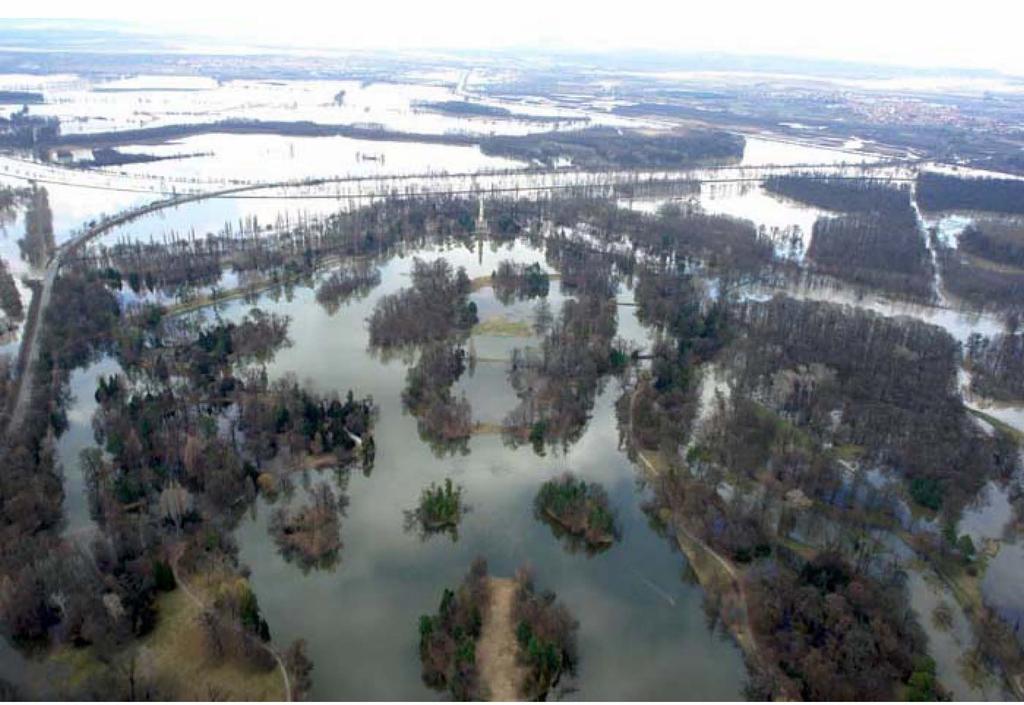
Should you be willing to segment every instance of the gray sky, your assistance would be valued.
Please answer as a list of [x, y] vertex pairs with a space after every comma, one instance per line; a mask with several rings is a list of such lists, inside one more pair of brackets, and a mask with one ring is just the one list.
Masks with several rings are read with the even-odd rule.
[[177, 0], [167, 3], [109, 0], [49, 0], [31, 7], [19, 2], [23, 16], [59, 18], [114, 19], [141, 23], [151, 31], [199, 32], [235, 43], [272, 42], [284, 45], [334, 49], [497, 48], [532, 46], [544, 49], [583, 51], [645, 49], [690, 52], [710, 51], [741, 54], [768, 54], [920, 66], [946, 66], [993, 69], [1024, 75], [1024, 51], [1020, 39], [1024, 8], [1020, 0], [860, 0], [840, 3], [828, 0], [673, 0], [626, 0], [616, 3], [593, 0], [516, 0], [490, 3], [485, 0], [360, 0], [356, 2], [299, 0], [277, 3], [230, 0]]

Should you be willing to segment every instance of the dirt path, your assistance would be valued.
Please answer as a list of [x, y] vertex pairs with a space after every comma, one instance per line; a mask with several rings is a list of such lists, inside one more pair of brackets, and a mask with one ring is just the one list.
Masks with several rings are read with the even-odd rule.
[[[760, 661], [761, 653], [748, 618], [748, 600], [743, 577], [733, 563], [700, 538], [692, 533], [679, 522], [673, 522], [679, 546], [687, 556], [691, 564], [697, 563], [697, 551], [712, 560], [725, 579], [717, 582], [725, 583], [719, 587], [727, 592], [724, 598], [729, 598], [735, 608], [735, 613], [732, 619], [726, 620], [740, 645], [752, 659]], [[630, 440], [643, 467], [650, 478], [655, 480], [661, 472], [634, 440], [632, 420], [639, 386], [631, 395], [629, 420]], [[711, 576], [704, 576], [709, 582]]]
[[[289, 674], [283, 659], [276, 649], [235, 625], [227, 624], [229, 628], [249, 639], [274, 659], [281, 674], [285, 696], [285, 701], [291, 702], [293, 698]], [[189, 586], [187, 582], [183, 580], [178, 567], [178, 562], [180, 551], [174, 551], [171, 557], [170, 565], [177, 585], [197, 608], [203, 611], [213, 612]]]
[[517, 660], [517, 643], [512, 616], [512, 611], [516, 590], [516, 583], [509, 578], [489, 578], [490, 604], [483, 621], [481, 635], [477, 645], [477, 658], [480, 669], [480, 676], [484, 691], [492, 701], [512, 701], [521, 700], [520, 689], [525, 677], [525, 671]]

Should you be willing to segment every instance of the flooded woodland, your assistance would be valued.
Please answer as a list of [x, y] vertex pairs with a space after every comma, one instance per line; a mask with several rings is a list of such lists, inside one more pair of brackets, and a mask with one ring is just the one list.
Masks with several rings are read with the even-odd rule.
[[[507, 591], [519, 652], [512, 695], [572, 700], [1006, 698], [1021, 693], [1022, 524], [1020, 269], [991, 263], [1019, 249], [1020, 221], [984, 199], [948, 200], [942, 185], [920, 181], [926, 167], [877, 154], [736, 135], [742, 157], [681, 167], [551, 169], [546, 145], [509, 141], [538, 163], [459, 144], [216, 132], [155, 144], [122, 144], [119, 151], [176, 158], [83, 170], [12, 155], [0, 156], [0, 182], [14, 195], [0, 213], [0, 252], [20, 307], [4, 308], [4, 400], [25, 430], [4, 461], [30, 490], [4, 488], [5, 526], [33, 532], [38, 543], [6, 554], [0, 675], [10, 692], [29, 696], [411, 700], [492, 697], [507, 674], [488, 662], [499, 593]], [[143, 76], [95, 85], [74, 76], [37, 77], [56, 96], [42, 112], [70, 123], [72, 136], [177, 125], [185, 108], [214, 123], [243, 101], [263, 120], [284, 120], [299, 104], [314, 123], [375, 122], [390, 130], [445, 135], [457, 128], [519, 140], [549, 130], [648, 128], [658, 123], [582, 108], [490, 102], [472, 117], [451, 114], [463, 95], [441, 85], [311, 81], [258, 82]], [[46, 290], [50, 303], [38, 333], [30, 327], [33, 292]], [[18, 353], [39, 335], [38, 372], [27, 377]], [[32, 383], [24, 411], [14, 381]], [[169, 675], [168, 662], [180, 663], [193, 681]]]

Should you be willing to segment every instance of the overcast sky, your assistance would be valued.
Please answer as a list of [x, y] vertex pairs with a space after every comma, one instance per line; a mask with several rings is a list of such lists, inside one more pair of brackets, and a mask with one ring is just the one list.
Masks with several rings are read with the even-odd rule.
[[269, 42], [300, 47], [347, 49], [456, 49], [534, 47], [550, 50], [593, 51], [648, 49], [689, 53], [707, 51], [743, 54], [768, 54], [918, 66], [942, 66], [995, 69], [1024, 76], [1024, 44], [1021, 40], [1024, 3], [1019, 0], [858, 0], [849, 3], [830, 0], [624, 0], [614, 3], [597, 0], [413, 0], [339, 0], [268, 2], [232, 0], [177, 0], [168, 3], [148, 0], [47, 0], [0, 11], [25, 13], [22, 17], [74, 18], [138, 22], [151, 31], [199, 32], [235, 43]]

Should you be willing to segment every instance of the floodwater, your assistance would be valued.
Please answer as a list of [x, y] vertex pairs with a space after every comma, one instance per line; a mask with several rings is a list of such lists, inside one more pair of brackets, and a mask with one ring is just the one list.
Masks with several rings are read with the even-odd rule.
[[89, 133], [190, 123], [207, 123], [241, 117], [252, 120], [273, 121], [305, 120], [326, 124], [373, 124], [396, 130], [436, 134], [449, 132], [522, 134], [562, 127], [581, 127], [601, 116], [579, 109], [491, 100], [476, 101], [510, 109], [513, 115], [499, 118], [450, 115], [425, 110], [421, 103], [462, 100], [471, 97], [455, 85], [459, 76], [446, 76], [431, 80], [372, 82], [345, 80], [220, 80], [190, 76], [139, 75], [107, 81], [68, 76], [62, 81], [20, 81], [21, 90], [37, 90], [43, 93], [47, 103], [30, 107], [32, 114], [59, 116], [62, 121], [62, 131], [69, 133]]
[[[529, 446], [508, 449], [497, 435], [474, 436], [466, 453], [438, 457], [418, 435], [415, 419], [404, 413], [400, 401], [408, 360], [383, 360], [368, 351], [365, 320], [378, 297], [408, 284], [409, 254], [382, 264], [382, 283], [364, 300], [351, 302], [330, 316], [315, 300], [313, 289], [296, 288], [290, 297], [261, 296], [260, 307], [290, 316], [291, 347], [281, 351], [269, 368], [273, 376], [294, 374], [321, 392], [372, 394], [382, 411], [376, 428], [377, 462], [369, 477], [353, 469], [345, 487], [351, 501], [343, 521], [341, 562], [333, 569], [305, 574], [280, 556], [266, 528], [271, 505], [262, 498], [236, 531], [243, 562], [250, 567], [255, 590], [278, 646], [304, 637], [315, 665], [314, 698], [390, 699], [435, 697], [420, 683], [416, 625], [418, 615], [436, 610], [443, 589], [457, 584], [475, 556], [486, 556], [495, 575], [510, 575], [523, 563], [535, 568], [538, 586], [555, 590], [580, 621], [580, 673], [572, 699], [739, 699], [746, 676], [740, 652], [730, 640], [708, 629], [701, 603], [704, 592], [693, 582], [684, 557], [650, 524], [641, 507], [649, 493], [619, 446], [613, 404], [620, 390], [615, 379], [606, 380], [583, 438], [564, 451], [537, 456]], [[516, 164], [485, 157], [474, 147], [355, 141], [350, 139], [212, 135], [124, 151], [214, 154], [87, 173], [0, 158], [0, 180], [21, 185], [29, 175], [48, 188], [58, 243], [65, 241], [84, 223], [154, 199], [159, 191], [215, 188], [215, 184], [335, 175], [374, 176], [505, 169]], [[219, 119], [245, 109], [261, 119], [308, 119], [323, 122], [372, 122], [393, 129], [511, 133], [538, 129], [538, 125], [417, 113], [416, 100], [446, 100], [462, 94], [447, 85], [420, 86], [303, 82], [186, 82], [147, 76], [109, 83], [102, 92], [76, 76], [21, 77], [10, 85], [68, 98], [38, 109], [75, 112], [86, 119], [68, 124], [69, 133]], [[532, 513], [532, 498], [542, 482], [567, 469], [605, 485], [624, 531], [622, 541], [597, 556], [570, 553]], [[161, 211], [114, 230], [101, 240], [106, 243], [195, 232], [199, 236], [254, 216], [262, 227], [286, 218], [318, 217], [350, 205], [350, 200], [283, 198], [212, 199]], [[93, 530], [77, 455], [91, 443], [97, 377], [118, 371], [109, 358], [72, 373], [68, 431], [57, 442], [65, 476], [66, 535], [81, 541]], [[960, 673], [960, 656], [971, 640], [963, 614], [936, 584], [911, 570], [909, 584], [912, 602], [926, 628], [941, 680], [959, 698], [998, 697], [999, 687], [970, 685]], [[502, 361], [515, 347], [538, 343], [535, 338], [474, 335], [471, 342], [481, 361], [454, 386], [472, 403], [474, 420], [497, 424], [517, 402]], [[698, 200], [705, 211], [745, 218], [768, 231], [802, 231], [805, 249], [819, 211], [772, 196], [752, 184], [703, 187]], [[414, 507], [422, 487], [448, 477], [463, 485], [471, 508], [455, 541], [440, 535], [426, 540], [403, 529], [403, 511]], [[786, 293], [867, 307], [889, 316], [911, 316], [943, 327], [961, 341], [974, 331], [990, 335], [1003, 328], [995, 317], [894, 302], [845, 290], [807, 288]], [[731, 173], [746, 177], [765, 165], [857, 164], [868, 155], [748, 136], [744, 159]], [[1024, 556], [1019, 545], [1005, 543], [985, 573], [985, 598], [1007, 615], [1022, 615], [1019, 591]], [[474, 276], [488, 275], [502, 259], [543, 263], [543, 255], [520, 244], [510, 247], [430, 248], [419, 256], [445, 257]], [[977, 538], [991, 537], [1005, 525], [1006, 497], [996, 489], [989, 501], [966, 511], [960, 530]], [[497, 317], [531, 323], [533, 301], [503, 306], [487, 286], [473, 293], [482, 321]], [[641, 342], [648, 339], [631, 306], [618, 307], [620, 335]], [[23, 227], [17, 219], [0, 234], [1, 254], [18, 270], [16, 241]], [[954, 606], [954, 629], [940, 632], [930, 624], [932, 610], [943, 599]], [[0, 642], [0, 675], [35, 668]], [[342, 481], [329, 470], [296, 479], [298, 502], [308, 481]], [[511, 177], [493, 179], [499, 185], [550, 183], [556, 176]], [[965, 222], [947, 215], [935, 222], [950, 241]], [[702, 412], [724, 381], [709, 369]], [[242, 317], [249, 305], [234, 301], [220, 310], [226, 318]], [[555, 281], [548, 298], [556, 312], [565, 299]], [[505, 106], [550, 115], [554, 105]], [[991, 411], [1024, 426], [1019, 409]], [[632, 302], [632, 292], [623, 285], [618, 300]], [[664, 201], [636, 201], [652, 211]], [[339, 89], [347, 92], [342, 105], [332, 103]]]
[[188, 154], [199, 156], [116, 167], [118, 172], [150, 175], [156, 177], [192, 178], [204, 180], [225, 180], [242, 178], [251, 181], [282, 180], [321, 177], [440, 172], [458, 172], [506, 169], [524, 166], [520, 161], [484, 155], [477, 146], [468, 146], [361, 140], [341, 136], [321, 137], [302, 137], [266, 135], [207, 134], [181, 139], [168, 144], [131, 147], [122, 151], [166, 156]]
[[[574, 699], [739, 699], [747, 676], [740, 651], [730, 638], [707, 627], [702, 590], [689, 573], [685, 557], [651, 523], [641, 507], [650, 495], [619, 445], [614, 403], [621, 390], [618, 381], [606, 378], [583, 437], [568, 449], [537, 456], [529, 445], [511, 449], [495, 434], [474, 436], [466, 453], [439, 456], [418, 436], [415, 419], [403, 411], [400, 398], [410, 360], [384, 360], [369, 351], [365, 321], [378, 297], [408, 285], [413, 255], [430, 260], [442, 256], [474, 277], [490, 274], [503, 259], [546, 266], [542, 252], [520, 243], [499, 246], [486, 243], [473, 247], [440, 245], [394, 257], [381, 265], [382, 283], [365, 299], [348, 303], [331, 315], [316, 302], [312, 288], [296, 288], [290, 296], [263, 295], [258, 306], [290, 317], [291, 346], [281, 350], [268, 368], [272, 378], [292, 373], [318, 391], [372, 395], [379, 406], [376, 464], [367, 477], [356, 467], [344, 481], [332, 469], [295, 476], [296, 492], [289, 501], [300, 502], [310, 483], [326, 481], [347, 492], [350, 502], [343, 520], [341, 561], [332, 569], [306, 573], [280, 556], [266, 527], [273, 505], [262, 497], [236, 530], [241, 561], [251, 569], [253, 586], [278, 646], [304, 637], [315, 665], [314, 699], [433, 699], [439, 695], [423, 686], [419, 676], [417, 617], [436, 609], [443, 589], [457, 584], [475, 556], [486, 556], [494, 575], [511, 575], [524, 564], [535, 570], [539, 587], [554, 590], [579, 620], [579, 674], [563, 697]], [[543, 482], [567, 470], [605, 485], [618, 516], [623, 539], [608, 551], [593, 556], [571, 552], [532, 512], [533, 497]], [[59, 439], [58, 453], [65, 470], [66, 536], [86, 542], [92, 527], [77, 454], [92, 443], [93, 394], [99, 376], [118, 372], [114, 360], [104, 359], [72, 373], [68, 431]], [[498, 423], [517, 401], [503, 363], [513, 348], [538, 344], [538, 338], [473, 335], [470, 341], [482, 361], [456, 385], [455, 393], [466, 392], [476, 420]], [[414, 508], [423, 487], [450, 477], [462, 486], [471, 509], [460, 526], [456, 542], [446, 536], [423, 537], [405, 529], [403, 511]], [[502, 305], [488, 286], [473, 292], [482, 323], [494, 317], [530, 323], [535, 300]], [[619, 334], [642, 343], [648, 338], [631, 305], [619, 308]], [[235, 301], [219, 310], [224, 319], [241, 318], [250, 305]], [[556, 312], [566, 299], [553, 279], [548, 301]], [[632, 302], [634, 293], [623, 285], [618, 300]]]
[[[242, 562], [251, 568], [253, 585], [278, 644], [305, 637], [316, 667], [314, 698], [367, 699], [434, 698], [420, 682], [416, 624], [419, 615], [435, 610], [443, 588], [457, 584], [476, 555], [487, 557], [493, 575], [511, 575], [521, 564], [533, 567], [540, 587], [553, 589], [580, 620], [580, 671], [573, 699], [739, 698], [745, 675], [738, 647], [706, 626], [700, 588], [684, 578], [686, 561], [651, 525], [640, 507], [648, 493], [638, 485], [636, 469], [620, 449], [613, 405], [619, 390], [616, 380], [606, 380], [585, 435], [566, 452], [537, 456], [529, 446], [510, 450], [496, 434], [473, 437], [468, 454], [439, 457], [418, 437], [415, 419], [402, 412], [400, 399], [407, 364], [401, 360], [384, 361], [367, 352], [368, 336], [363, 322], [377, 297], [406, 285], [411, 257], [394, 259], [382, 267], [382, 284], [365, 300], [349, 304], [331, 316], [315, 303], [311, 289], [297, 290], [290, 301], [261, 301], [262, 308], [293, 317], [289, 332], [293, 345], [279, 352], [270, 369], [272, 376], [295, 374], [318, 390], [372, 394], [381, 411], [376, 431], [377, 461], [369, 477], [353, 469], [347, 490], [351, 501], [342, 525], [341, 563], [332, 570], [305, 574], [278, 554], [266, 528], [271, 506], [262, 498], [237, 532]], [[541, 483], [567, 469], [605, 485], [623, 527], [623, 541], [597, 557], [570, 553], [545, 525], [533, 517], [532, 500]], [[471, 510], [461, 524], [457, 542], [439, 535], [425, 540], [403, 528], [403, 511], [415, 508], [421, 488], [449, 477], [463, 486]], [[493, 400], [515, 404], [502, 364], [479, 363], [473, 376], [461, 384], [479, 420], [498, 421], [503, 414]], [[460, 248], [444, 253], [455, 264], [466, 266], [471, 277], [489, 274], [503, 258], [526, 263], [540, 261], [539, 254], [522, 246], [489, 248], [476, 252]], [[493, 356], [516, 345], [537, 344], [535, 339], [496, 340], [494, 336], [474, 336], [473, 343], [479, 356]], [[483, 321], [503, 308], [486, 287], [474, 293]], [[323, 479], [338, 482], [333, 472], [325, 471], [301, 479], [296, 485]], [[247, 307], [238, 304], [222, 315], [239, 316]], [[558, 309], [557, 283], [553, 283], [552, 303]], [[523, 315], [521, 303], [507, 317]], [[432, 248], [419, 257], [441, 254]]]

